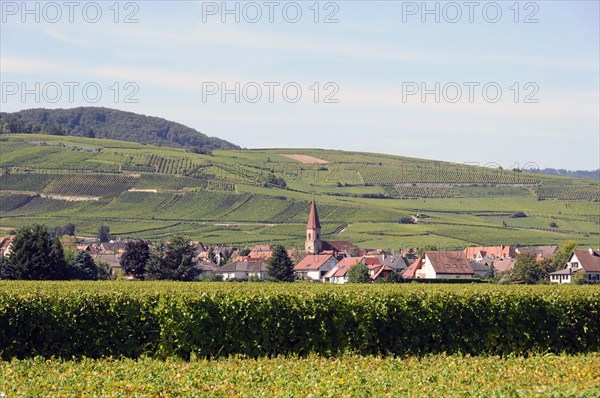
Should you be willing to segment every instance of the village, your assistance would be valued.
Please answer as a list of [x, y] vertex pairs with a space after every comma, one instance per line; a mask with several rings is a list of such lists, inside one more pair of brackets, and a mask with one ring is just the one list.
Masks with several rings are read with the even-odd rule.
[[[304, 250], [289, 249], [287, 253], [293, 263], [296, 280], [340, 284], [349, 283], [349, 270], [358, 265], [367, 268], [370, 282], [400, 282], [436, 280], [440, 281], [467, 282], [489, 279], [512, 270], [518, 255], [529, 254], [539, 263], [552, 259], [559, 247], [555, 245], [528, 247], [513, 247], [505, 245], [478, 247], [467, 247], [462, 250], [431, 250], [416, 248], [406, 248], [397, 253], [387, 253], [380, 249], [362, 249], [347, 241], [326, 241], [321, 239], [321, 227], [316, 203], [313, 198], [307, 220]], [[195, 240], [196, 267], [202, 277], [228, 281], [258, 281], [268, 279], [267, 270], [274, 249], [274, 245], [258, 245], [246, 250], [230, 246], [210, 246]], [[574, 283], [576, 274], [583, 283], [600, 283], [600, 250], [589, 249], [585, 250], [572, 250], [566, 262], [556, 271], [548, 273], [547, 280], [551, 283]], [[115, 274], [121, 272], [120, 260], [130, 239], [114, 240], [102, 242], [97, 239], [86, 239], [76, 244], [77, 251], [88, 251], [94, 260], [106, 263]], [[0, 239], [0, 256], [9, 256], [14, 235], [10, 235]], [[123, 275], [132, 280], [133, 275]]]

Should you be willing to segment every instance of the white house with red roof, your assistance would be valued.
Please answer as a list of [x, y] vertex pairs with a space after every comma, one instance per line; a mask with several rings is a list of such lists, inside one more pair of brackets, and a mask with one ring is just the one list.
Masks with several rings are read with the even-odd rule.
[[12, 246], [15, 236], [16, 235], [8, 235], [0, 240], [0, 255], [4, 257], [8, 257], [9, 256], [11, 252]]
[[365, 266], [365, 257], [347, 257], [342, 259], [339, 263], [323, 276], [323, 282], [328, 282], [332, 283], [341, 284], [348, 282], [348, 277], [347, 272], [354, 266], [360, 264]]
[[303, 280], [311, 280], [320, 281], [324, 275], [338, 264], [338, 260], [333, 255], [327, 254], [309, 254], [297, 264], [295, 265], [294, 270], [298, 279]]
[[600, 283], [600, 251], [589, 248], [588, 250], [574, 250], [563, 269], [550, 273], [550, 282], [555, 283], [572, 283], [574, 275], [581, 272], [584, 272], [586, 282], [591, 283]]
[[425, 251], [411, 266], [407, 268], [402, 275], [404, 278], [411, 279], [442, 279], [473, 278], [474, 274], [471, 264], [469, 260], [463, 251]]

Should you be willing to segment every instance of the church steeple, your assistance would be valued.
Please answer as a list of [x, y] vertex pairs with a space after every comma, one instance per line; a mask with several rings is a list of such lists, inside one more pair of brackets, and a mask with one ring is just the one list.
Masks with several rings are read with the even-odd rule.
[[307, 224], [306, 229], [306, 236], [305, 249], [308, 254], [318, 254], [321, 250], [320, 230], [321, 228], [315, 201], [313, 196]]
[[309, 214], [307, 225], [307, 229], [310, 229], [321, 228], [315, 201], [313, 196], [312, 202]]

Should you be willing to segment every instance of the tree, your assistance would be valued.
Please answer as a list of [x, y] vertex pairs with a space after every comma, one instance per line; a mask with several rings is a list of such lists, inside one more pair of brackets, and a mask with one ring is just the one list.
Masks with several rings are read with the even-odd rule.
[[195, 254], [195, 249], [188, 238], [180, 236], [176, 236], [169, 242], [165, 244], [161, 243], [158, 248], [157, 252], [151, 254], [148, 262], [146, 266], [146, 276], [148, 279], [161, 280], [168, 280], [191, 281], [196, 279], [199, 275], [199, 270], [195, 268], [196, 263]]
[[367, 283], [371, 282], [367, 266], [358, 263], [351, 267], [348, 272], [348, 283]]
[[57, 236], [61, 237], [59, 236], [65, 235], [74, 236], [76, 227], [73, 223], [69, 223], [65, 225], [60, 227], [56, 227], [54, 228], [54, 232]]
[[108, 242], [111, 240], [110, 229], [108, 226], [103, 225], [99, 228], [98, 233], [98, 235], [97, 235], [101, 242], [106, 243], [104, 242]]
[[413, 218], [411, 217], [401, 217], [398, 222], [401, 224], [415, 224], [415, 222]]
[[68, 279], [81, 280], [94, 280], [98, 279], [98, 272], [97, 267], [94, 261], [89, 252], [85, 251], [79, 251], [76, 256], [72, 263], [70, 263], [67, 269], [67, 275]]
[[513, 268], [510, 272], [510, 279], [514, 282], [522, 282], [528, 284], [535, 284], [543, 281], [546, 275], [546, 271], [543, 264], [536, 262], [535, 256], [529, 253], [522, 253], [517, 255], [515, 263]]
[[295, 278], [294, 267], [292, 261], [288, 255], [286, 249], [282, 245], [277, 245], [273, 250], [271, 259], [268, 264], [267, 271], [268, 276], [278, 281], [287, 282], [293, 282]]
[[573, 251], [577, 246], [576, 242], [572, 241], [565, 241], [555, 253], [552, 258], [551, 265], [552, 268], [551, 271], [555, 271], [564, 268], [564, 267]]
[[572, 283], [577, 285], [581, 285], [586, 284], [586, 274], [584, 270], [581, 270], [577, 272], [572, 276]]
[[10, 264], [5, 258], [5, 257], [0, 255], [0, 280], [7, 280], [14, 279], [15, 273]]
[[148, 243], [142, 240], [137, 241], [128, 241], [126, 244], [125, 251], [122, 255], [120, 261], [120, 265], [124, 273], [132, 275], [137, 278], [143, 277], [146, 271], [146, 264], [148, 263], [150, 256], [150, 249]]
[[10, 255], [7, 260], [8, 264], [4, 269], [10, 272], [10, 279], [41, 280], [56, 280], [65, 278], [66, 266], [63, 249], [59, 239], [49, 232], [46, 226], [37, 225], [19, 229], [14, 239]]
[[409, 248], [408, 252], [407, 253], [406, 258], [410, 260], [414, 260], [418, 257], [417, 256], [413, 248]]

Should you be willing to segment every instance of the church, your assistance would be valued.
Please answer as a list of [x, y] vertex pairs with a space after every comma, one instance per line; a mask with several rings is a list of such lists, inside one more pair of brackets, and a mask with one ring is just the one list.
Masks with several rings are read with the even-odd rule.
[[321, 241], [321, 226], [315, 201], [313, 196], [306, 228], [305, 250], [307, 254], [330, 254], [337, 258], [349, 257], [357, 255], [359, 253], [360, 249], [348, 241]]

